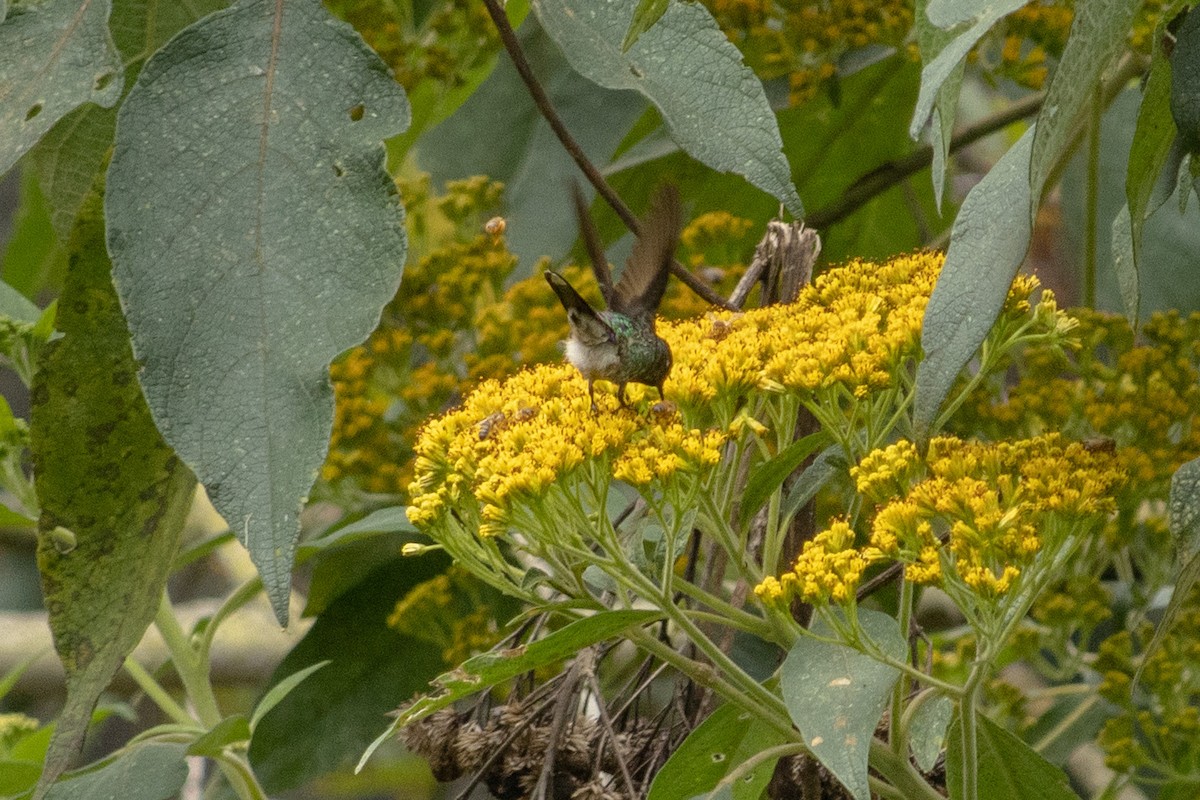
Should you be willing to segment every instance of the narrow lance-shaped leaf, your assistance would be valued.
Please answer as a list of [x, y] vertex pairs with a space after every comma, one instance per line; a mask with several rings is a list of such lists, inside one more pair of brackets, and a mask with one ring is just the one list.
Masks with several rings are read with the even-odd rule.
[[744, 63], [736, 47], [730, 43], [706, 9], [700, 3], [672, 3], [653, 26], [644, 32], [626, 52], [620, 47], [638, 0], [614, 0], [602, 3], [591, 0], [533, 0], [533, 6], [542, 24], [578, 73], [609, 89], [635, 89], [658, 107], [676, 142], [693, 157], [715, 169], [739, 173], [752, 184], [778, 198], [796, 217], [804, 214], [784, 155], [778, 126], [760, 81]]
[[41, 790], [59, 775], [79, 748], [97, 698], [143, 635], [158, 608], [196, 481], [158, 434], [139, 388], [125, 324], [111, 281], [98, 196], [94, 196], [73, 236], [71, 265], [61, 300], [60, 325], [64, 337], [46, 347], [33, 383], [31, 429], [36, 486], [42, 508], [38, 558], [51, 630], [67, 675], [68, 696], [45, 762]]
[[298, 513], [325, 455], [332, 427], [332, 393], [326, 367], [336, 355], [366, 338], [397, 288], [406, 248], [402, 212], [394, 185], [384, 168], [383, 139], [405, 128], [409, 114], [406, 98], [385, 67], [349, 26], [332, 19], [316, 0], [284, 4], [247, 0], [209, 16], [177, 35], [147, 63], [119, 114], [116, 147], [108, 179], [109, 246], [137, 357], [144, 367], [139, 377], [158, 427], [204, 484], [215, 506], [251, 552], [280, 622], [286, 622]]
[[961, 370], [982, 343], [1001, 309], [1009, 287], [1028, 250], [1031, 232], [1028, 173], [1033, 131], [1032, 127], [994, 166], [966, 198], [955, 221], [945, 263], [927, 307], [923, 321], [922, 344], [925, 355], [917, 371], [914, 420], [919, 436], [927, 436], [944, 400]]
[[1061, 59], [1054, 73], [1044, 102], [1036, 120], [1036, 131], [1032, 145], [1029, 177], [1031, 188], [1029, 214], [1034, 215], [1047, 179], [1055, 168], [1092, 103], [1098, 101], [1094, 91], [1103, 73], [1124, 48], [1129, 29], [1139, 5], [1128, 0], [1084, 0], [1076, 3], [1069, 37]]
[[665, 12], [671, 0], [639, 0], [628, 29], [622, 43], [622, 51], [627, 52], [642, 34], [657, 22]]
[[933, 25], [944, 29], [973, 19], [973, 24], [942, 47], [936, 58], [925, 65], [922, 70], [920, 91], [909, 130], [911, 138], [917, 138], [929, 119], [943, 86], [957, 73], [961, 72], [961, 64], [973, 47], [1000, 19], [1026, 5], [1028, 0], [986, 0], [982, 2], [963, 3], [955, 2], [929, 2], [926, 12]]
[[[951, 70], [938, 89], [932, 114], [931, 137], [932, 156], [931, 173], [936, 205], [941, 207], [945, 182], [946, 165], [961, 83], [965, 69], [965, 60], [960, 60]], [[926, 1], [917, 0], [914, 12], [918, 43], [923, 63], [930, 63], [955, 36], [933, 24], [928, 15]]]
[[10, 9], [0, 25], [0, 174], [7, 172], [59, 119], [86, 101], [110, 108], [121, 94], [121, 61], [108, 33], [109, 0], [49, 0]]

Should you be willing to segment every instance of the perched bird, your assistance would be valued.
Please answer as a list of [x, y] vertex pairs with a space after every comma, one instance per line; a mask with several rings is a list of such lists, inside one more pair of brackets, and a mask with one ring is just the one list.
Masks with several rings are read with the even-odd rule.
[[574, 201], [587, 251], [607, 307], [606, 311], [597, 311], [558, 273], [547, 269], [544, 275], [567, 312], [570, 334], [566, 342], [566, 357], [587, 380], [592, 410], [596, 410], [593, 387], [594, 379], [604, 379], [618, 384], [618, 398], [622, 406], [626, 406], [625, 389], [627, 383], [633, 382], [656, 387], [663, 397], [663, 384], [671, 369], [672, 359], [669, 346], [655, 332], [655, 315], [665, 290], [670, 266], [681, 228], [681, 209], [678, 193], [673, 186], [664, 186], [655, 196], [626, 266], [615, 286], [597, 233], [579, 189], [575, 188]]

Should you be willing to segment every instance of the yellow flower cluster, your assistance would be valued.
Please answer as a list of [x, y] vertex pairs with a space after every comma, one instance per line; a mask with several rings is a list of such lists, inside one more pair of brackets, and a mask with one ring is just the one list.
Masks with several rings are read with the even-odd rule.
[[[1106, 753], [1106, 762], [1112, 769], [1138, 777], [1171, 776], [1182, 785], [1200, 784], [1200, 587], [1193, 587], [1170, 631], [1150, 656], [1135, 650], [1135, 640], [1143, 645], [1151, 639], [1151, 626], [1146, 624], [1134, 635], [1124, 630], [1106, 639], [1099, 647], [1094, 668], [1104, 676], [1098, 692], [1122, 711], [1107, 721], [1098, 741]], [[1137, 691], [1133, 692], [1132, 677], [1144, 660]]]
[[826, 389], [858, 397], [892, 385], [899, 366], [919, 353], [920, 331], [924, 310], [943, 261], [941, 253], [922, 252], [896, 257], [883, 264], [856, 261], [827, 271], [802, 290], [795, 303], [752, 310], [744, 313], [716, 312], [705, 317], [662, 327], [661, 333], [672, 347], [676, 362], [668, 386], [668, 397], [682, 405], [695, 406], [754, 388], [807, 395]]
[[1067, 530], [1077, 523], [1092, 524], [1115, 510], [1114, 493], [1124, 480], [1114, 457], [1107, 453], [1096, 453], [1055, 433], [1032, 439], [992, 443], [964, 441], [953, 437], [934, 438], [923, 460], [910, 442], [900, 441], [864, 458], [852, 471], [859, 492], [878, 503], [886, 492], [895, 493], [876, 512], [866, 546], [856, 547], [853, 534], [846, 522], [838, 522], [806, 544], [791, 574], [762, 583], [756, 591], [766, 600], [776, 602], [797, 595], [807, 602], [843, 602], [851, 598], [865, 567], [886, 559], [906, 563], [906, 577], [915, 583], [939, 585], [950, 590], [955, 583], [977, 596], [991, 598], [1007, 593], [1044, 547], [1058, 548]]
[[[412, 478], [413, 446], [421, 423], [484, 380], [508, 377], [525, 365], [561, 360], [561, 343], [568, 334], [565, 314], [540, 273], [549, 263], [536, 265], [530, 277], [504, 288], [516, 266], [516, 258], [505, 248], [502, 234], [487, 233], [484, 223], [500, 203], [502, 186], [481, 176], [448, 183], [446, 195], [431, 197], [426, 175], [403, 186], [414, 262], [407, 268], [399, 294], [385, 311], [381, 325], [367, 343], [346, 353], [331, 369], [337, 404], [331, 449], [321, 477], [334, 490], [351, 486], [366, 492], [405, 496]], [[704, 214], [684, 229], [681, 258], [704, 261], [704, 273], [722, 295], [731, 291], [755, 245], [746, 236], [750, 223], [727, 214]], [[666, 319], [702, 314], [708, 306], [680, 282], [672, 280], [659, 312]], [[560, 271], [598, 307], [602, 307], [594, 276], [588, 267], [567, 265]]]
[[799, 104], [812, 97], [823, 83], [835, 74], [838, 59], [848, 51], [874, 44], [901, 47], [913, 24], [912, 5], [898, 0], [852, 0], [834, 3], [812, 0], [785, 3], [780, 0], [711, 0], [707, 5], [727, 35], [741, 50], [752, 68], [764, 79], [789, 78], [791, 104]]
[[807, 542], [792, 571], [785, 573], [777, 579], [769, 576], [756, 588], [756, 594], [766, 602], [785, 602], [797, 595], [807, 602], [822, 603], [845, 603], [852, 599], [866, 569], [883, 556], [875, 549], [856, 549], [854, 532], [846, 521], [839, 520]]
[[1079, 325], [1073, 333], [1081, 340], [1081, 346], [1073, 356], [1041, 345], [1029, 348], [1017, 365], [1019, 381], [1002, 395], [991, 387], [977, 394], [974, 414], [960, 421], [960, 430], [981, 432], [989, 436], [1021, 434], [1032, 435], [1044, 430], [1074, 431], [1081, 437], [1109, 437], [1118, 447], [1118, 458], [1130, 478], [1129, 487], [1140, 499], [1165, 498], [1170, 478], [1181, 464], [1200, 455], [1200, 427], [1196, 416], [1200, 406], [1200, 313], [1185, 318], [1176, 312], [1153, 314], [1137, 340], [1124, 317], [1084, 309], [1071, 311]]
[[463, 84], [471, 73], [487, 63], [499, 47], [499, 37], [482, 4], [457, 0], [426, 4], [427, 14], [418, 27], [412, 17], [411, 3], [407, 15], [401, 10], [404, 6], [383, 0], [331, 0], [328, 4], [333, 12], [353, 24], [367, 43], [391, 68], [397, 79], [410, 93], [421, 82], [441, 84], [441, 93]]
[[480, 385], [459, 408], [426, 424], [417, 446], [416, 478], [411, 487], [410, 521], [424, 527], [453, 510], [479, 502], [480, 534], [485, 536], [503, 533], [514, 506], [533, 501], [564, 480], [564, 475], [592, 463], [635, 485], [670, 481], [677, 473], [692, 472], [716, 465], [724, 433], [685, 428], [676, 413], [644, 413], [620, 408], [614, 395], [597, 390], [598, 412], [591, 411], [586, 382], [572, 366], [564, 364], [528, 368], [502, 382], [490, 380]]
[[472, 654], [486, 650], [496, 643], [500, 635], [493, 603], [489, 601], [489, 588], [475, 579], [465, 570], [455, 564], [443, 573], [414, 587], [398, 601], [387, 621], [388, 626], [399, 632], [441, 647], [443, 661], [448, 664], [459, 664]]

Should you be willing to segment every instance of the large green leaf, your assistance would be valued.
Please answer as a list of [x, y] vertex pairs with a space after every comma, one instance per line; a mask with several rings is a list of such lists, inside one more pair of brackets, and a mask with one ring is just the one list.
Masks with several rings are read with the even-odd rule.
[[44, 2], [14, 6], [0, 24], [0, 174], [7, 172], [59, 119], [86, 101], [110, 108], [120, 97], [122, 64], [108, 32], [109, 0], [48, 0]]
[[[749, 713], [731, 704], [720, 707], [691, 732], [654, 777], [646, 800], [689, 800], [713, 791], [732, 771], [763, 750], [786, 742], [781, 734]], [[730, 796], [736, 800], [758, 800], [771, 777], [775, 760], [760, 763], [730, 789]]]
[[803, 208], [792, 181], [776, 120], [760, 81], [743, 62], [740, 54], [701, 3], [672, 3], [650, 29], [646, 30], [626, 52], [621, 47], [638, 0], [616, 0], [600, 3], [584, 0], [533, 0], [532, 5], [544, 27], [579, 73], [606, 88], [637, 90], [658, 108], [676, 140], [691, 156], [717, 170], [736, 172], [783, 203], [796, 217], [803, 217]]
[[1129, 0], [1081, 0], [1075, 3], [1070, 35], [1052, 79], [1037, 119], [1030, 159], [1030, 215], [1035, 214], [1047, 179], [1058, 166], [1064, 152], [1075, 135], [1083, 117], [1097, 100], [1095, 90], [1103, 73], [1124, 48], [1133, 17], [1140, 5]]
[[334, 20], [314, 0], [285, 4], [245, 0], [184, 30], [148, 62], [121, 109], [106, 201], [115, 280], [129, 321], [143, 389], [160, 430], [206, 486], [210, 499], [251, 553], [281, 624], [286, 618], [298, 513], [326, 452], [332, 425], [332, 393], [326, 368], [333, 357], [367, 337], [397, 287], [406, 249], [402, 212], [392, 180], [383, 168], [382, 140], [407, 125], [408, 103], [384, 65], [349, 26]]
[[[428, 682], [445, 667], [438, 645], [388, 629], [386, 622], [397, 601], [416, 585], [434, 577], [448, 566], [448, 559], [437, 555], [418, 558], [393, 559], [389, 564], [362, 575], [357, 585], [337, 598], [277, 668], [270, 682], [275, 687], [319, 663], [329, 662], [286, 694], [254, 727], [249, 756], [257, 776], [270, 793], [282, 792], [300, 785], [318, 775], [354, 762], [385, 722], [387, 713], [428, 686]], [[264, 694], [263, 704], [275, 689]]]
[[88, 768], [67, 776], [46, 795], [46, 800], [99, 800], [111, 798], [125, 800], [168, 800], [177, 796], [189, 773], [185, 757], [187, 744], [147, 741], [133, 746], [99, 767]]
[[[64, 336], [46, 347], [32, 388], [31, 444], [38, 495], [42, 506], [38, 559], [50, 625], [67, 674], [68, 695], [46, 763], [42, 788], [60, 774], [79, 747], [97, 697], [141, 638], [158, 607], [196, 481], [158, 434], [139, 388], [124, 319], [111, 281], [97, 196], [82, 215], [71, 243], [71, 267], [61, 300], [59, 324]], [[60, 527], [73, 535], [74, 547], [65, 543]]]
[[[579, 234], [566, 187], [579, 171], [535, 106], [509, 58], [503, 58], [480, 88], [450, 117], [423, 137], [417, 146], [417, 160], [438, 182], [482, 173], [505, 183], [506, 244], [527, 271], [544, 255], [562, 256]], [[602, 89], [574, 72], [533, 16], [529, 16], [516, 33], [529, 61], [537, 66], [538, 77], [573, 136], [593, 163], [606, 163], [631, 125], [647, 106], [638, 94]], [[502, 137], [480, 136], [481, 129], [505, 131]]]
[[1028, 250], [1031, 232], [1029, 193], [1029, 161], [1034, 129], [1030, 128], [969, 193], [955, 221], [945, 263], [926, 310], [923, 323], [922, 344], [925, 355], [917, 371], [914, 421], [920, 436], [927, 435], [960, 371], [983, 341], [999, 313], [1013, 279]]
[[[797, 641], [780, 668], [780, 682], [784, 703], [810, 751], [842, 784], [858, 800], [869, 800], [871, 795], [868, 780], [868, 753], [875, 729], [899, 674], [897, 669], [847, 646], [806, 636]], [[857, 613], [862, 629], [874, 643], [892, 658], [903, 661], [906, 657], [907, 645], [895, 619], [879, 612], [861, 609]], [[819, 619], [812, 627], [813, 634], [829, 637], [833, 631]]]
[[[979, 797], [983, 800], [1079, 800], [1078, 796], [1068, 787], [1066, 775], [1057, 767], [1047, 761], [1023, 741], [981, 714], [977, 718], [977, 742], [976, 755]], [[963, 797], [962, 759], [973, 757], [964, 753], [961, 726], [956, 720], [951, 726], [947, 742], [946, 780], [950, 798]]]
[[[31, 152], [41, 188], [45, 195], [55, 230], [61, 240], [66, 242], [82, 202], [94, 183], [97, 174], [105, 165], [105, 157], [112, 144], [118, 110], [87, 104], [64, 116], [41, 140]], [[210, 12], [227, 4], [218, 0], [192, 0], [184, 4], [173, 0], [113, 0], [109, 23], [115, 43], [127, 63], [140, 63], [178, 31]]]

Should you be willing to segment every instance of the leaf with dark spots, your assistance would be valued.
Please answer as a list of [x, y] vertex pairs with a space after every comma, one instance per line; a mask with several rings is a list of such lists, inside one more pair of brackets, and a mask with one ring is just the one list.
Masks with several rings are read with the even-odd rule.
[[[94, 196], [82, 212], [71, 242], [72, 255], [58, 320], [64, 336], [44, 349], [32, 392], [31, 444], [37, 492], [42, 505], [38, 559], [51, 629], [67, 674], [68, 697], [52, 739], [35, 797], [41, 797], [79, 749], [98, 696], [142, 636], [157, 610], [195, 484], [193, 476], [177, 459], [158, 434], [136, 381], [126, 326], [111, 281], [98, 197]], [[52, 532], [61, 527], [72, 532], [76, 545], [65, 552], [55, 545]]]

